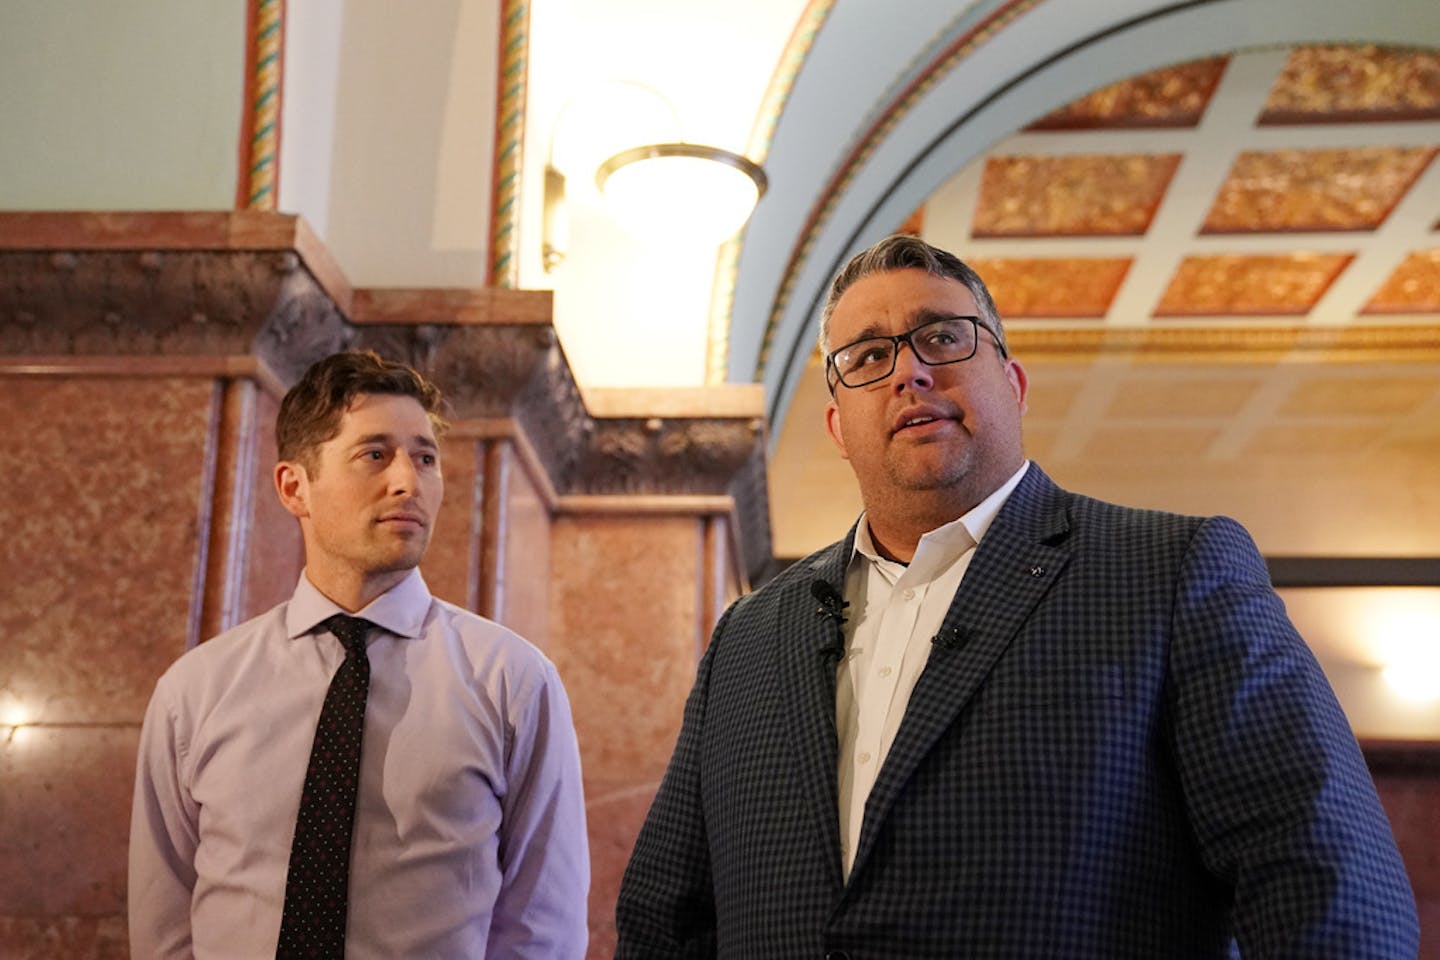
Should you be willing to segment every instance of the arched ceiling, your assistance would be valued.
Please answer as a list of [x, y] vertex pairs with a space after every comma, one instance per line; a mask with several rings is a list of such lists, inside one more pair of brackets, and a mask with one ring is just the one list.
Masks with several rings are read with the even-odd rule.
[[[1013, 351], [1031, 373], [1025, 452], [1066, 487], [1136, 506], [1239, 518], [1267, 556], [1341, 563], [1391, 585], [1391, 559], [1440, 557], [1440, 6], [1435, 0], [1199, 0], [1184, 3], [1024, 0], [894, 5], [837, 0], [818, 31], [774, 130], [764, 162], [772, 184], [742, 236], [728, 342], [730, 379], [764, 381], [771, 422], [770, 490], [774, 552], [795, 559], [840, 537], [862, 508], [852, 474], [822, 429], [827, 392], [815, 343], [816, 316], [829, 279], [851, 254], [903, 226], [975, 263], [995, 293]], [[1285, 602], [1363, 735], [1433, 737], [1440, 705], [1401, 703], [1377, 679], [1402, 643], [1434, 647], [1440, 588], [1282, 589]]]
[[[1225, 245], [1195, 236], [1194, 209], [1203, 215], [1235, 158], [1257, 138], [1274, 149], [1287, 144], [1287, 136], [1255, 125], [1257, 113], [1291, 46], [1329, 43], [1440, 46], [1440, 5], [1430, 0], [1380, 0], [1362, 5], [1299, 0], [1196, 0], [1170, 4], [1147, 0], [987, 0], [967, 5], [925, 1], [906, 5], [901, 17], [891, 5], [842, 1], [832, 7], [815, 37], [773, 132], [765, 163], [772, 187], [745, 230], [735, 280], [729, 347], [730, 379], [763, 381], [777, 435], [813, 352], [815, 314], [829, 279], [849, 255], [897, 228], [919, 208], [927, 211], [926, 235], [968, 257], [974, 238], [963, 216], [976, 209], [984, 167], [973, 163], [1046, 114], [1098, 88], [1160, 68], [1236, 53], [1198, 125], [1171, 134], [1131, 131], [1104, 144], [1073, 139], [1062, 147], [1059, 134], [1027, 133], [1029, 153], [1040, 156], [1088, 152], [1184, 156], [1179, 171], [1151, 171], [1151, 177], [1185, 184], [1154, 201], [1153, 220], [1167, 229], [1154, 246], [1144, 232], [1132, 246], [1157, 252], [1130, 255], [1130, 269], [1113, 281], [1112, 307], [1090, 321], [1104, 326], [1147, 325], [1158, 312], [1175, 268], [1189, 252], [1220, 252]], [[1073, 257], [1114, 253], [1113, 240], [1070, 236], [1053, 245]], [[1297, 147], [1360, 146], [1364, 138], [1309, 133], [1288, 138]], [[1348, 323], [1368, 301], [1364, 283], [1348, 279], [1341, 299], [1353, 306]], [[1379, 146], [1402, 147], [1420, 134], [1402, 122], [1379, 138]], [[1431, 168], [1411, 196], [1422, 195], [1435, 185], [1436, 165], [1412, 155], [1410, 166]], [[936, 215], [926, 201], [949, 185], [950, 215]], [[991, 253], [1015, 257], [1024, 241], [991, 239]], [[1427, 222], [1413, 232], [1417, 237], [1440, 216], [1440, 202]], [[968, 165], [970, 181], [952, 183]], [[1171, 213], [1189, 206], [1192, 217]]]

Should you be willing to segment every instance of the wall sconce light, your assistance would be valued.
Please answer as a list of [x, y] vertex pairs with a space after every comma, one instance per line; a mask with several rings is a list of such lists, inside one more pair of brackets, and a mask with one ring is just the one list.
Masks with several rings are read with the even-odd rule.
[[721, 148], [682, 141], [678, 113], [664, 96], [641, 83], [613, 82], [567, 104], [556, 117], [551, 139], [551, 155], [545, 170], [542, 233], [542, 263], [547, 274], [564, 261], [569, 245], [569, 204], [578, 200], [582, 190], [567, 191], [567, 178], [593, 182], [607, 210], [638, 238], [674, 244], [706, 244], [714, 247], [733, 235], [744, 223], [767, 188], [767, 178], [761, 167], [746, 157]]
[[711, 146], [679, 142], [645, 145], [621, 151], [600, 164], [595, 181], [608, 206], [620, 221], [640, 237], [670, 240], [683, 236], [714, 247], [732, 236], [747, 220], [767, 188], [767, 179], [762, 167], [742, 155]]

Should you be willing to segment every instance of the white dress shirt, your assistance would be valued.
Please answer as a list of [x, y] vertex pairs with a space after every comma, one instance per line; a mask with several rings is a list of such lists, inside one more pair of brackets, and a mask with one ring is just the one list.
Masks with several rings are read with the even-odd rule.
[[[588, 849], [578, 751], [567, 698], [553, 666], [538, 650], [507, 629], [431, 596], [418, 570], [356, 614], [374, 623], [366, 646], [371, 668], [351, 864], [346, 956], [350, 958], [581, 958], [587, 944]], [[340, 610], [302, 576], [291, 600], [185, 654], [160, 678], [142, 728], [130, 843], [129, 905], [133, 957], [253, 958], [275, 954], [298, 804], [321, 704], [344, 649], [319, 623]]]
[[863, 514], [859, 521], [843, 593], [846, 600], [845, 653], [837, 667], [836, 720], [838, 739], [838, 797], [842, 855], [845, 873], [848, 877], [860, 836], [866, 802], [901, 723], [911, 695], [929, 657], [931, 645], [981, 538], [1028, 468], [1028, 459], [1004, 485], [960, 518], [923, 535], [908, 565], [879, 556]]

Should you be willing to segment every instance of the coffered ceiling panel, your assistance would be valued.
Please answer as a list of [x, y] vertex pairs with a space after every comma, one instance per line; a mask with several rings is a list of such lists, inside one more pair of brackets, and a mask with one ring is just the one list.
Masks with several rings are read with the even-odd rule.
[[1353, 257], [1348, 254], [1293, 253], [1289, 254], [1187, 256], [1180, 264], [1154, 313], [1158, 317], [1209, 316], [1292, 316], [1306, 314]]
[[1363, 46], [1313, 46], [1294, 49], [1266, 99], [1259, 123], [1270, 124], [1390, 120], [1420, 120], [1440, 118], [1440, 57], [1432, 51]]
[[[960, 256], [985, 278], [1008, 328], [1014, 353], [1030, 372], [1025, 451], [1056, 476], [1121, 500], [1169, 508], [1240, 513], [1267, 551], [1378, 550], [1434, 552], [1440, 528], [1413, 519], [1436, 501], [1435, 468], [1440, 446], [1440, 51], [1359, 47], [1247, 48], [1221, 58], [1171, 66], [1095, 91], [1007, 137], [954, 173], [917, 211], [906, 227]], [[794, 406], [804, 426], [785, 424], [773, 469], [817, 471], [813, 457], [843, 465], [830, 448], [812, 439], [791, 451], [795, 431], [823, 436], [824, 379], [814, 356]], [[1398, 493], [1371, 507], [1364, 545], [1304, 518], [1312, 506], [1328, 517], [1389, 483]], [[825, 476], [847, 498], [831, 527], [852, 519], [856, 506], [843, 469]], [[777, 499], [777, 544], [784, 544], [791, 511]], [[823, 484], [795, 495], [812, 508]]]
[[1364, 312], [1368, 314], [1413, 313], [1440, 313], [1440, 248], [1411, 253], [1391, 275], [1365, 307]]
[[1204, 233], [1371, 230], [1377, 228], [1437, 153], [1437, 147], [1374, 147], [1344, 149], [1245, 151], [1238, 156], [1203, 225]]
[[1030, 126], [1030, 130], [1066, 130], [1112, 128], [1193, 127], [1198, 123], [1225, 69], [1227, 58], [1219, 57], [1180, 65], [1152, 72], [1102, 88], [1051, 113]]
[[1137, 154], [1089, 156], [994, 156], [986, 162], [972, 232], [974, 237], [1006, 237], [1144, 235], [1180, 160], [1178, 152], [1158, 155]]
[[1042, 260], [969, 258], [968, 262], [985, 280], [995, 300], [998, 311], [1003, 318], [1103, 318], [1130, 265], [1130, 258], [1117, 258], [1055, 258]]

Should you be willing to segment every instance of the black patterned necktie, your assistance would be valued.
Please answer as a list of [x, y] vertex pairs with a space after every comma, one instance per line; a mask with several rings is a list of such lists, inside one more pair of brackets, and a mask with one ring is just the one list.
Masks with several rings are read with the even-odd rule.
[[343, 960], [348, 900], [349, 859], [358, 783], [365, 708], [371, 670], [364, 643], [371, 622], [337, 613], [321, 624], [342, 642], [346, 656], [330, 683], [318, 722], [302, 794], [289, 864], [277, 959], [320, 958]]

